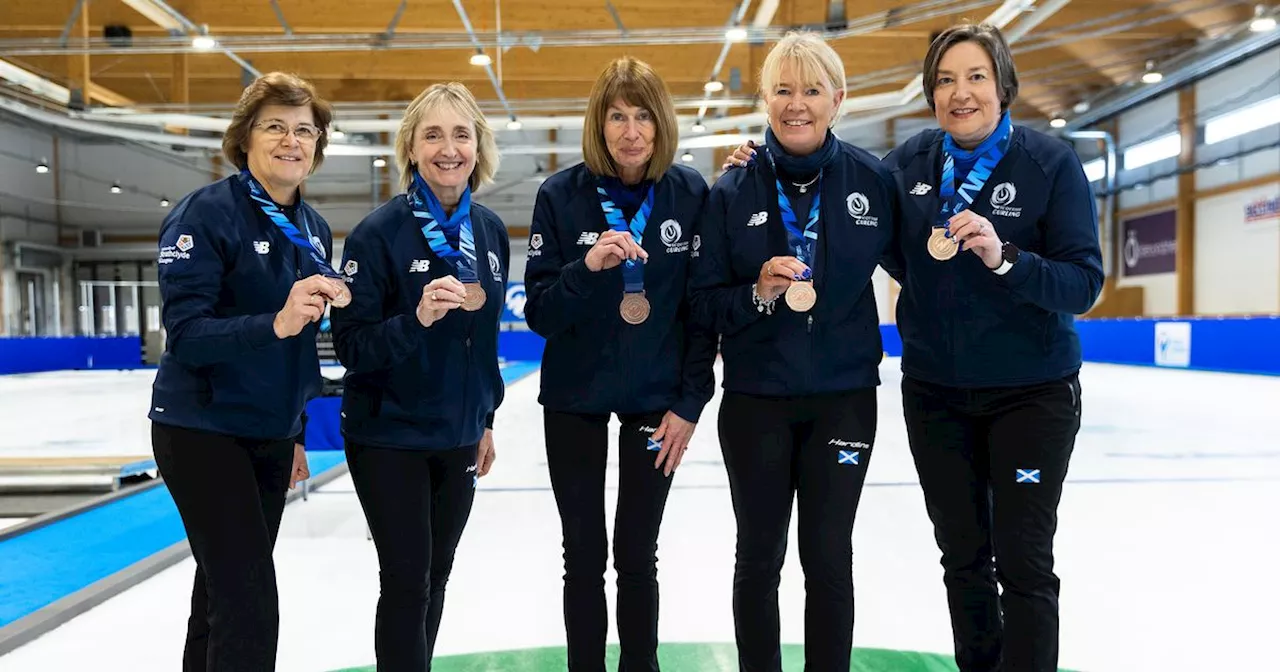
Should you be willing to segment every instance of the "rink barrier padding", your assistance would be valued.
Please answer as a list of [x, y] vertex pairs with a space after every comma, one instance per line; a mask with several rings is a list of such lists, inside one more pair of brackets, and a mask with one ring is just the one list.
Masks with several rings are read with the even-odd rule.
[[1280, 315], [1263, 316], [1164, 318], [1117, 318], [1078, 320], [1077, 325], [1085, 361], [1177, 369], [1269, 375], [1280, 375], [1280, 351], [1274, 345], [1280, 341]]
[[[181, 526], [181, 521], [161, 480], [151, 484], [107, 495], [59, 512], [22, 524], [0, 536], [0, 567], [4, 564], [5, 546], [29, 534], [50, 533], [60, 524], [68, 524], [96, 511], [105, 517], [117, 518], [109, 511], [110, 507], [144, 495], [168, 501], [169, 511], [164, 512], [170, 520], [163, 523], [177, 526], [177, 541], [155, 548], [144, 549], [141, 558], [130, 562], [53, 601], [11, 620], [0, 617], [0, 657], [56, 628], [190, 556], [190, 549]], [[286, 501], [290, 503], [305, 496], [309, 489], [320, 487], [346, 474], [348, 470], [343, 453], [309, 453], [313, 474], [308, 483], [288, 493]], [[68, 574], [65, 568], [52, 563], [48, 571]], [[12, 608], [11, 596], [1, 595], [0, 604]], [[79, 546], [69, 550], [76, 552]]]
[[114, 370], [142, 368], [144, 364], [142, 356], [142, 341], [136, 336], [118, 337], [10, 337], [0, 338], [0, 375], [65, 370]]

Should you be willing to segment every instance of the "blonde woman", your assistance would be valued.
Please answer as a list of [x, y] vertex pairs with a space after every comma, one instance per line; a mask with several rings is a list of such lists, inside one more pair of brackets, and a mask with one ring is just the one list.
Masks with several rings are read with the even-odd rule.
[[497, 358], [497, 334], [508, 270], [509, 243], [504, 223], [492, 211], [472, 202], [474, 189], [491, 182], [499, 164], [494, 136], [471, 93], [459, 83], [431, 85], [408, 106], [395, 141], [403, 192], [368, 215], [346, 240], [342, 270], [354, 298], [349, 308], [332, 310], [332, 324], [338, 358], [346, 368], [342, 413], [348, 465], [378, 552], [381, 588], [375, 627], [375, 648], [379, 670], [424, 670], [429, 668], [455, 550], [470, 514], [476, 479], [487, 474], [494, 460], [492, 421], [505, 392]]
[[798, 547], [806, 582], [805, 636], [806, 670], [849, 670], [854, 616], [851, 533], [875, 438], [881, 343], [871, 275], [894, 235], [896, 213], [894, 181], [877, 158], [836, 138], [832, 133], [845, 95], [845, 73], [838, 55], [815, 34], [789, 34], [774, 47], [763, 63], [760, 81], [768, 112], [766, 143], [751, 166], [727, 172], [712, 188], [699, 231], [701, 250], [692, 264], [690, 288], [694, 319], [721, 334], [725, 392], [719, 414], [719, 435], [738, 526], [733, 606], [741, 670], [780, 671], [778, 589], [793, 501], [798, 499]]

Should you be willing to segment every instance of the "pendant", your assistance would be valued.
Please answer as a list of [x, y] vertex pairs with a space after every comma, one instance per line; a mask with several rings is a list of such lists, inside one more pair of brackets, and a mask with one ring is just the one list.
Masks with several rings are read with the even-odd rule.
[[479, 310], [485, 305], [487, 297], [485, 291], [480, 283], [465, 283], [464, 287], [466, 291], [462, 306], [463, 310], [470, 312], [474, 312]]
[[798, 281], [791, 283], [785, 293], [785, 300], [788, 306], [795, 312], [806, 312], [812, 309], [816, 303], [817, 295], [815, 290], [811, 281]]
[[958, 251], [958, 245], [954, 240], [946, 237], [946, 229], [935, 227], [929, 237], [927, 244], [927, 249], [930, 255], [935, 259], [939, 261], [945, 261], [954, 257]]
[[633, 325], [637, 325], [646, 321], [650, 314], [651, 307], [644, 293], [645, 292], [627, 292], [619, 306], [621, 316], [626, 323]]

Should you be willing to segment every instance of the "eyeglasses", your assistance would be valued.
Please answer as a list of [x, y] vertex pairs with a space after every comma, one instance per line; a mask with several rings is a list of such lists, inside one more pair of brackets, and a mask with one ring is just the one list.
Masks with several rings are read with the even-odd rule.
[[[286, 136], [290, 131], [289, 127], [283, 122], [278, 120], [265, 120], [254, 124], [253, 127], [260, 129], [269, 137], [273, 139], [280, 139]], [[299, 142], [308, 143], [314, 143], [323, 132], [320, 128], [310, 124], [303, 123], [293, 127], [292, 132]]]

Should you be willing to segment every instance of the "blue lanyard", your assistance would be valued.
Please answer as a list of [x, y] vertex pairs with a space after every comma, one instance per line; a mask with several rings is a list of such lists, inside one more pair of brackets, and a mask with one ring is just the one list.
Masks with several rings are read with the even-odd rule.
[[[629, 223], [625, 221], [622, 213], [602, 186], [597, 186], [596, 189], [606, 221], [612, 231], [629, 231], [636, 244], [642, 246], [644, 232], [654, 204], [655, 185], [650, 187], [643, 203]], [[639, 260], [624, 260], [623, 267], [624, 289], [627, 293], [643, 291], [643, 263]]]
[[818, 238], [821, 196], [822, 172], [819, 173], [808, 217], [803, 231], [800, 230], [794, 209], [777, 176], [777, 167], [770, 152], [769, 157], [774, 169], [779, 208], [783, 223], [788, 235], [788, 248], [793, 250], [797, 259], [808, 266], [813, 267], [814, 247]]
[[[982, 190], [1006, 152], [1011, 136], [1011, 116], [1006, 112], [994, 132], [977, 148], [970, 154], [957, 147], [949, 134], [945, 135], [943, 142], [944, 162], [940, 188], [940, 195], [942, 206], [936, 228], [942, 228], [951, 217], [972, 205], [974, 199]], [[963, 184], [957, 188], [955, 184], [955, 158], [956, 154], [977, 156], [976, 162], [969, 171]]]
[[264, 214], [268, 217], [293, 245], [307, 253], [317, 265], [321, 274], [331, 278], [341, 277], [323, 256], [322, 242], [312, 234], [305, 209], [299, 201], [298, 216], [305, 232], [292, 223], [270, 197], [266, 191], [247, 169], [239, 172], [239, 179], [247, 187], [251, 199], [257, 203]]
[[[458, 279], [465, 283], [477, 282], [476, 259], [476, 250], [470, 214], [471, 208], [471, 191], [469, 186], [464, 192], [452, 217], [444, 215], [443, 207], [420, 174], [415, 171], [413, 175], [413, 184], [407, 194], [414, 216], [424, 221], [421, 230], [432, 250], [438, 256], [454, 264], [458, 272]], [[450, 244], [440, 222], [445, 222], [451, 226], [456, 225], [458, 232], [458, 248]]]

